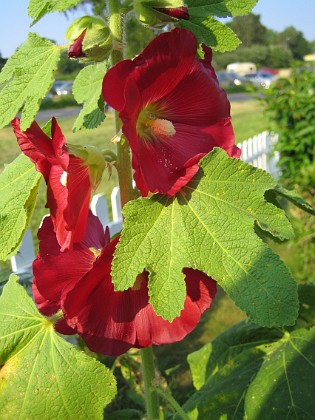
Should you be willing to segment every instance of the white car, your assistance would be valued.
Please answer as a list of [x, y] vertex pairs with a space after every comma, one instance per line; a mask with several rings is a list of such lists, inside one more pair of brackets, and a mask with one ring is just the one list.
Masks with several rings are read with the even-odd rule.
[[254, 73], [249, 73], [242, 76], [242, 80], [245, 84], [247, 82], [261, 88], [268, 89], [270, 86], [277, 78], [276, 76], [269, 73], [259, 72], [252, 72]]

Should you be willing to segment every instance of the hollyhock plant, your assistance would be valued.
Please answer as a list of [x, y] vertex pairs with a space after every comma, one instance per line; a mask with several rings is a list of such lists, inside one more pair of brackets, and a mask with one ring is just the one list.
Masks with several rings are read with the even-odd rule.
[[[87, 155], [86, 160], [81, 159], [83, 153], [79, 153], [80, 157], [70, 154], [68, 149], [65, 144], [65, 139], [55, 118], [52, 119], [51, 132], [52, 139], [47, 136], [35, 121], [24, 133], [20, 129], [20, 120], [17, 118], [12, 121], [12, 125], [20, 147], [23, 153], [31, 159], [36, 165], [36, 169], [43, 175], [47, 185], [47, 202], [46, 207], [50, 208], [50, 212], [57, 238], [62, 250], [72, 247], [74, 242], [79, 242], [83, 239], [88, 215], [88, 211], [92, 185], [96, 186], [99, 181], [104, 168], [104, 163], [100, 156], [94, 157], [94, 162], [90, 162]], [[85, 150], [88, 156], [88, 148]]]
[[189, 30], [177, 29], [170, 32], [161, 34], [150, 43], [139, 56], [132, 60], [123, 60], [108, 71], [103, 80], [103, 96], [106, 102], [118, 111], [123, 123], [122, 130], [129, 142], [132, 152], [132, 163], [135, 181], [143, 196], [149, 192], [166, 194], [172, 196], [188, 183], [197, 172], [199, 160], [215, 147], [220, 147], [233, 157], [240, 157], [240, 151], [235, 145], [234, 134], [230, 119], [230, 105], [225, 92], [220, 87], [211, 63], [212, 51], [203, 44], [204, 59], [196, 60], [197, 40]]
[[109, 355], [122, 354], [132, 347], [140, 348], [179, 341], [195, 328], [203, 312], [209, 308], [216, 292], [216, 283], [202, 272], [188, 268], [184, 269], [187, 292], [184, 308], [180, 316], [171, 323], [156, 315], [149, 301], [148, 288], [148, 273], [144, 272], [138, 276], [133, 287], [125, 291], [115, 291], [110, 275], [113, 256], [119, 237], [110, 242], [108, 230], [105, 234], [98, 218], [90, 212], [85, 236], [82, 242], [74, 244], [73, 249], [61, 252], [54, 232], [51, 218], [46, 217], [39, 231], [39, 253], [33, 264], [34, 278], [34, 296], [41, 312], [50, 315], [61, 307], [64, 317], [56, 325], [57, 330], [64, 333], [79, 333], [92, 351]]

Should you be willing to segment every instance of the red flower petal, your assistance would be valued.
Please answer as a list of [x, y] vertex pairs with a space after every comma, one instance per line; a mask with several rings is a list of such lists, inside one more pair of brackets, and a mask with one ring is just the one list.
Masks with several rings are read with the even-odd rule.
[[[169, 343], [178, 341], [185, 337], [197, 324], [202, 313], [210, 306], [216, 290], [216, 285], [213, 280], [200, 271], [189, 269], [183, 270], [186, 277], [187, 295], [184, 307], [179, 317], [171, 323], [156, 315], [149, 301], [148, 288], [148, 273], [144, 273], [138, 277], [134, 287], [125, 291], [114, 291], [110, 273], [114, 251], [119, 238], [106, 245], [105, 234], [100, 229], [101, 225], [97, 218], [90, 213], [88, 225], [84, 241], [75, 245], [74, 249], [60, 252], [60, 246], [56, 240], [52, 222], [50, 218], [46, 218], [39, 232], [40, 246], [40, 252], [33, 266], [35, 276], [34, 283], [35, 298], [42, 311], [57, 311], [61, 306], [67, 326], [81, 335], [90, 349], [97, 352], [112, 355], [120, 354], [132, 347], [142, 347]], [[95, 246], [103, 247], [100, 256], [96, 256]], [[65, 331], [66, 327], [63, 320], [60, 327]], [[99, 232], [94, 235], [93, 231]]]
[[[221, 147], [231, 156], [238, 157], [240, 153], [235, 145], [234, 133], [230, 121], [230, 105], [225, 92], [220, 87], [211, 64], [212, 51], [203, 45], [205, 56], [203, 60], [196, 60], [197, 43], [193, 33], [183, 29], [176, 29], [170, 32], [162, 34], [150, 43], [139, 56], [132, 61], [123, 62], [111, 69], [104, 78], [103, 93], [105, 100], [114, 107], [119, 103], [120, 116], [123, 122], [123, 131], [131, 146], [135, 181], [143, 196], [147, 195], [149, 191], [172, 195], [176, 194], [197, 173], [199, 160], [215, 147]], [[120, 88], [114, 92], [112, 82], [117, 82], [122, 75], [124, 67], [124, 80]]]
[[[171, 32], [162, 34], [151, 42], [143, 51], [143, 52], [132, 61], [128, 60], [123, 61], [108, 71], [103, 82], [103, 96], [105, 101], [111, 106], [120, 111], [123, 109], [124, 99], [124, 93], [127, 83], [132, 82], [136, 84], [141, 92], [143, 103], [149, 103], [155, 101], [164, 96], [174, 88], [184, 76], [188, 73], [195, 58], [197, 43], [195, 37], [191, 32], [179, 29], [176, 29]], [[141, 105], [134, 102], [134, 106]], [[180, 59], [180, 66], [177, 65]]]
[[153, 9], [165, 14], [171, 17], [178, 19], [189, 20], [189, 16], [188, 9], [187, 7], [169, 8], [165, 8], [153, 7]]
[[[33, 281], [32, 290], [34, 299], [37, 304], [39, 311], [43, 314], [49, 317], [57, 313], [60, 308], [57, 304], [45, 299], [40, 293], [37, 288], [36, 281]], [[71, 335], [77, 333], [72, 328], [68, 326], [64, 318], [60, 318], [54, 325], [55, 330], [62, 334], [67, 335]]]
[[68, 57], [71, 58], [80, 58], [85, 57], [85, 53], [84, 55], [82, 48], [83, 48], [83, 41], [86, 34], [86, 30], [84, 30], [81, 35], [77, 38], [69, 48], [68, 53]]
[[[39, 253], [33, 264], [34, 280], [36, 288], [43, 298], [51, 302], [60, 309], [61, 305], [61, 297], [64, 290], [70, 283], [73, 285], [81, 279], [92, 267], [96, 257], [95, 255], [89, 248], [100, 249], [104, 244], [104, 231], [99, 219], [89, 212], [89, 227], [81, 244], [75, 244], [74, 249], [66, 251], [62, 253], [54, 232], [51, 217], [46, 217], [38, 233], [39, 243]], [[40, 304], [40, 302], [35, 299], [36, 303]]]
[[36, 165], [36, 169], [42, 173], [47, 184], [47, 202], [46, 207], [50, 208], [51, 215], [59, 244], [62, 246], [62, 250], [72, 247], [75, 242], [79, 242], [83, 239], [84, 235], [88, 212], [89, 202], [92, 189], [90, 179], [89, 168], [83, 164], [83, 161], [79, 158], [69, 154], [65, 145], [65, 139], [55, 118], [53, 118], [51, 127], [52, 139], [49, 138], [40, 128], [36, 122], [32, 123], [31, 127], [23, 133], [20, 129], [20, 123], [18, 119], [13, 120], [12, 123], [19, 145], [23, 153], [27, 155]]

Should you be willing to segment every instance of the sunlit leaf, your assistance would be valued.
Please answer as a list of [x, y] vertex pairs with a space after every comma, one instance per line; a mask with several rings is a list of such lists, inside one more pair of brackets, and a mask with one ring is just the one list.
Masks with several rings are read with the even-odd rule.
[[57, 11], [61, 12], [66, 10], [71, 7], [77, 5], [82, 0], [29, 0], [28, 11], [28, 15], [33, 18], [31, 26], [34, 24], [46, 14]]
[[198, 10], [190, 13], [190, 19], [181, 21], [176, 25], [189, 30], [194, 33], [199, 43], [203, 43], [217, 51], [222, 52], [234, 50], [241, 44], [241, 42], [235, 33], [230, 28], [206, 14], [201, 13], [201, 15]]
[[264, 192], [275, 187], [276, 182], [270, 175], [239, 160], [230, 158], [220, 149], [215, 149], [200, 162], [200, 169], [194, 179], [174, 197], [170, 198], [158, 194], [149, 199], [139, 199], [126, 205], [123, 211], [125, 220], [121, 238], [115, 253], [112, 275], [115, 286], [119, 291], [133, 286], [137, 275], [145, 269], [150, 272], [149, 285], [150, 300], [157, 314], [171, 321], [181, 313], [186, 293], [182, 268], [187, 267], [201, 270], [216, 280], [238, 305], [242, 309], [258, 324], [263, 326], [290, 325], [296, 320], [298, 310], [297, 287], [288, 270], [279, 258], [255, 233], [254, 227], [257, 222], [262, 229], [281, 237], [292, 237], [292, 229], [283, 211], [264, 200]]
[[94, 359], [86, 355], [60, 337], [54, 330], [53, 323], [40, 315], [31, 299], [23, 288], [17, 282], [17, 276], [12, 275], [4, 288], [0, 301], [0, 405], [3, 418], [12, 419], [16, 418], [27, 419], [103, 419], [103, 409], [111, 401], [115, 394], [115, 380], [111, 372], [103, 365]]
[[101, 93], [102, 87], [102, 83], [107, 67], [107, 63], [105, 62], [104, 62], [88, 66], [83, 68], [75, 80], [73, 86], [73, 95], [78, 103], [84, 103], [84, 106], [74, 124], [73, 129], [75, 132], [82, 128], [86, 128], [90, 129], [95, 128], [100, 125], [105, 118], [104, 103]]
[[197, 13], [197, 9], [199, 11], [200, 15], [203, 14], [203, 16], [210, 15], [221, 17], [225, 17], [240, 16], [248, 14], [257, 3], [258, 0], [195, 0], [187, 0], [187, 4], [190, 12]]
[[0, 260], [6, 260], [17, 249], [23, 237], [25, 231], [29, 223], [35, 204], [40, 180], [41, 176], [35, 169], [34, 165], [25, 155], [21, 155], [8, 165], [0, 176]]
[[34, 33], [30, 33], [26, 42], [22, 44], [16, 52], [9, 59], [0, 73], [0, 84], [6, 83], [0, 92], [0, 129], [8, 124], [22, 108], [21, 128], [24, 132], [33, 121], [39, 109], [40, 102], [45, 96], [51, 87], [53, 82], [53, 75], [58, 63], [60, 56], [60, 48], [48, 40], [40, 37]]

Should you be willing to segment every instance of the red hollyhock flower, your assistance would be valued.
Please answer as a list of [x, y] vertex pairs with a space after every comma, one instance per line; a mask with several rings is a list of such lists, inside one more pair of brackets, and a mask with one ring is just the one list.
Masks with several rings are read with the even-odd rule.
[[189, 15], [188, 8], [186, 7], [171, 8], [167, 8], [151, 7], [155, 10], [161, 13], [163, 13], [173, 18], [187, 20], [189, 20]]
[[115, 291], [110, 276], [113, 255], [119, 237], [109, 243], [109, 235], [105, 236], [99, 219], [90, 213], [85, 238], [80, 244], [75, 243], [73, 249], [61, 252], [53, 230], [51, 218], [45, 218], [38, 235], [40, 242], [39, 255], [33, 264], [34, 276], [34, 296], [42, 312], [51, 315], [52, 310], [62, 309], [64, 317], [56, 328], [63, 333], [66, 329], [65, 324], [81, 335], [89, 348], [93, 351], [109, 355], [122, 354], [132, 347], [138, 348], [175, 342], [182, 339], [195, 328], [203, 312], [209, 308], [216, 292], [216, 283], [202, 272], [188, 268], [184, 269], [187, 292], [184, 308], [180, 316], [171, 323], [156, 315], [149, 301], [148, 290], [148, 272], [138, 275], [134, 287], [125, 291]]
[[84, 165], [83, 160], [73, 155], [70, 155], [65, 145], [65, 139], [55, 118], [52, 119], [51, 136], [52, 134], [52, 140], [42, 131], [36, 122], [32, 123], [31, 127], [24, 132], [20, 131], [20, 120], [17, 118], [12, 121], [12, 125], [20, 147], [23, 153], [31, 159], [36, 165], [36, 169], [43, 175], [47, 185], [47, 202], [46, 207], [49, 207], [57, 238], [62, 250], [72, 247], [73, 243], [82, 241], [84, 235], [88, 212], [91, 189], [90, 174], [89, 167]]
[[239, 157], [241, 151], [234, 145], [234, 134], [230, 119], [230, 105], [225, 92], [220, 88], [211, 63], [212, 51], [203, 45], [205, 56], [203, 60], [196, 60], [197, 40], [189, 30], [176, 29], [155, 38], [135, 60], [124, 60], [109, 70], [104, 78], [102, 92], [106, 102], [118, 111], [123, 123], [122, 130], [130, 143], [135, 181], [143, 196], [147, 195], [149, 191], [162, 193], [172, 196], [191, 180], [198, 170], [198, 161], [215, 147], [223, 148], [230, 156]]

